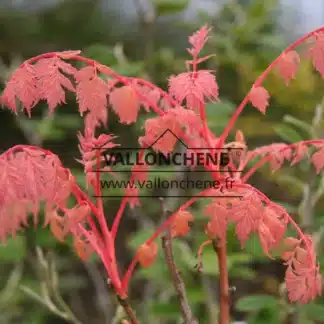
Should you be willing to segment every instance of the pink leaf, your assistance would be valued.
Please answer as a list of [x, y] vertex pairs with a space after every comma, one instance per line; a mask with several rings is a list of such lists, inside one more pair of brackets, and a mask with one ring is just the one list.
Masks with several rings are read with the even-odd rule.
[[311, 58], [312, 59], [312, 63], [315, 69], [320, 73], [323, 78], [324, 76], [324, 32], [319, 33], [315, 35], [315, 40], [314, 44], [309, 50], [307, 54], [307, 56]]
[[298, 143], [295, 148], [294, 156], [291, 162], [291, 166], [295, 165], [301, 161], [308, 152], [308, 148], [305, 144], [301, 142], [302, 143]]
[[150, 244], [145, 243], [140, 246], [137, 253], [139, 262], [142, 267], [146, 268], [150, 266], [155, 260], [157, 256], [158, 251], [158, 247], [156, 243], [155, 242], [151, 242]]
[[77, 71], [72, 65], [63, 61], [57, 57], [47, 58], [39, 60], [35, 65], [38, 83], [37, 84], [41, 99], [47, 100], [49, 107], [50, 114], [52, 113], [57, 105], [64, 103], [66, 103], [65, 98], [65, 92], [64, 88], [70, 91], [74, 92], [75, 88], [69, 79], [64, 75], [60, 72], [62, 71], [67, 74], [74, 75]]
[[110, 88], [108, 84], [97, 75], [97, 71], [95, 67], [91, 66], [87, 66], [78, 71], [75, 76], [77, 83], [76, 89], [77, 99], [79, 106], [79, 111], [81, 115], [89, 109], [90, 115], [93, 119], [92, 123], [88, 123], [92, 127], [96, 126], [98, 120], [105, 125], [107, 121], [107, 95], [109, 94]]
[[208, 216], [210, 216], [210, 220], [207, 226], [207, 231], [209, 235], [215, 236], [219, 238], [224, 238], [226, 234], [227, 230], [227, 216], [229, 212], [225, 205], [221, 203], [216, 198], [213, 202], [206, 207], [204, 213]]
[[182, 73], [176, 76], [171, 76], [169, 80], [169, 93], [181, 104], [185, 98], [187, 101], [188, 108], [197, 109], [197, 103], [204, 103], [205, 99], [210, 101], [217, 100], [219, 95], [218, 90], [218, 85], [215, 76], [209, 71], [205, 70], [201, 70], [197, 72], [190, 72]]
[[57, 56], [63, 59], [70, 59], [80, 54], [81, 52], [81, 50], [67, 50], [69, 51], [55, 52], [55, 53]]
[[32, 108], [36, 105], [40, 98], [39, 91], [37, 87], [37, 83], [35, 67], [27, 63], [26, 63], [13, 73], [8, 81], [1, 97], [2, 105], [8, 106], [13, 112], [17, 113], [16, 97], [19, 99], [29, 115]]
[[270, 96], [268, 92], [264, 87], [260, 86], [258, 87], [252, 87], [252, 88], [249, 94], [249, 99], [253, 106], [258, 109], [261, 113], [265, 114], [267, 106], [269, 105], [269, 100]]
[[116, 112], [120, 119], [120, 122], [126, 124], [130, 124], [136, 121], [138, 113], [140, 107], [138, 98], [133, 89], [129, 86], [124, 86], [119, 88], [115, 88], [111, 93], [109, 99], [114, 111]]
[[322, 146], [318, 151], [313, 154], [311, 160], [316, 169], [316, 173], [318, 173], [323, 169], [324, 165], [324, 146]]
[[299, 54], [295, 51], [290, 51], [287, 53], [283, 53], [280, 58], [278, 62], [278, 71], [284, 80], [286, 84], [287, 85], [288, 85], [290, 80], [294, 78], [297, 72], [300, 59]]
[[211, 30], [207, 25], [204, 25], [200, 30], [196, 31], [193, 35], [189, 36], [189, 42], [192, 46], [192, 48], [190, 49], [188, 49], [188, 51], [192, 56], [197, 57], [200, 52], [207, 41], [208, 39], [208, 35]]

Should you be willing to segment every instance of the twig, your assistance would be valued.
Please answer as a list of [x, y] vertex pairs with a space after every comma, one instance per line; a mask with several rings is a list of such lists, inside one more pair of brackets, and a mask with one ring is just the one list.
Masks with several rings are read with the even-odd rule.
[[230, 316], [229, 315], [229, 286], [228, 281], [227, 262], [226, 239], [225, 237], [219, 241], [217, 240], [213, 240], [212, 243], [214, 249], [216, 253], [218, 258], [219, 274], [220, 279], [219, 282], [219, 295], [220, 303], [219, 301], [220, 306], [219, 317], [219, 324], [228, 324]]
[[131, 324], [140, 324], [136, 317], [135, 311], [134, 311], [129, 303], [128, 298], [121, 298], [121, 297], [117, 295], [117, 298], [120, 304], [124, 309], [125, 312], [128, 316], [131, 321]]
[[180, 273], [175, 264], [173, 259], [171, 230], [167, 230], [166, 234], [162, 236], [162, 246], [167, 264], [172, 277], [173, 284], [175, 288], [180, 304], [181, 313], [184, 320], [184, 324], [198, 324], [198, 321], [193, 317], [188, 301], [186, 294], [185, 287], [184, 283], [180, 275]]

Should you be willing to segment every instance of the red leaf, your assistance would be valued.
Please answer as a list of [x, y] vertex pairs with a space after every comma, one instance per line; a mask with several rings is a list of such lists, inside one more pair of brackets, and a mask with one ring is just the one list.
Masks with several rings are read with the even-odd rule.
[[249, 94], [249, 99], [253, 106], [258, 109], [261, 113], [265, 114], [266, 113], [266, 109], [269, 104], [269, 100], [270, 96], [268, 92], [264, 87], [260, 86], [258, 87], [252, 87], [252, 88]]
[[138, 98], [136, 94], [133, 89], [129, 86], [124, 86], [119, 88], [115, 88], [111, 93], [109, 99], [111, 105], [114, 111], [116, 112], [120, 119], [120, 122], [126, 124], [130, 124], [136, 121], [138, 113], [140, 107]]
[[76, 73], [75, 78], [77, 82], [76, 91], [77, 97], [77, 101], [79, 105], [79, 111], [81, 115], [89, 109], [90, 114], [87, 115], [93, 118], [93, 123], [88, 124], [92, 130], [98, 120], [105, 125], [107, 121], [107, 95], [109, 94], [110, 88], [108, 84], [97, 75], [97, 71], [95, 67], [91, 66], [88, 66], [83, 68]]
[[[288, 266], [285, 277], [286, 285], [288, 292], [288, 296], [291, 302], [298, 301], [302, 304], [307, 303], [315, 299], [317, 295], [322, 295], [322, 280], [319, 268], [316, 264], [316, 255], [311, 238], [307, 234], [302, 242], [306, 248], [302, 248], [299, 243], [291, 254], [290, 258], [286, 258]], [[292, 241], [293, 245], [297, 242]], [[307, 241], [307, 245], [305, 244], [305, 240]]]
[[13, 73], [8, 81], [1, 97], [1, 101], [2, 105], [8, 106], [13, 112], [17, 113], [16, 97], [19, 99], [29, 115], [32, 108], [36, 105], [40, 98], [39, 93], [37, 86], [37, 83], [35, 67], [27, 63], [26, 63]]
[[138, 97], [139, 102], [144, 108], [147, 112], [149, 112], [152, 105], [158, 105], [158, 103], [161, 98], [161, 94], [159, 90], [159, 88], [151, 88], [147, 86], [143, 85], [140, 85], [135, 82], [132, 85], [133, 88], [144, 97], [146, 99]]
[[155, 260], [157, 256], [158, 248], [157, 244], [155, 242], [151, 242], [150, 244], [145, 243], [140, 246], [137, 253], [138, 257], [138, 260], [141, 266], [145, 268], [149, 267]]
[[195, 57], [198, 56], [199, 52], [200, 52], [207, 41], [208, 39], [208, 33], [212, 30], [206, 25], [204, 25], [200, 30], [196, 31], [193, 35], [189, 36], [189, 42], [192, 46], [192, 48], [187, 50], [189, 51], [188, 52]]
[[268, 206], [264, 207], [262, 218], [259, 224], [258, 232], [261, 245], [265, 253], [268, 257], [272, 259], [271, 255], [270, 255], [269, 251], [279, 245], [280, 242], [285, 234], [287, 222], [285, 218], [281, 216], [280, 212], [278, 213], [273, 207]]
[[190, 229], [189, 225], [188, 223], [194, 220], [194, 219], [193, 215], [186, 211], [179, 211], [175, 216], [174, 220], [172, 224], [171, 229], [172, 237], [179, 236], [186, 236], [188, 233]]
[[[51, 213], [52, 207], [55, 205], [65, 206], [67, 199], [71, 192], [71, 188], [74, 183], [69, 172], [61, 166], [59, 159], [53, 154], [45, 155], [43, 152], [27, 148], [8, 155], [4, 155], [0, 156], [0, 236], [3, 240], [7, 234], [13, 234], [20, 229], [22, 225], [27, 225], [28, 213], [34, 212], [34, 223], [37, 224], [38, 212], [40, 201], [46, 201], [47, 205], [47, 212], [44, 226], [53, 220], [54, 231], [58, 234], [59, 229], [55, 214]], [[56, 236], [60, 237], [60, 233]]]
[[65, 76], [60, 72], [62, 71], [67, 74], [74, 75], [77, 71], [72, 65], [63, 61], [57, 57], [47, 58], [39, 60], [35, 65], [35, 67], [38, 83], [37, 82], [38, 89], [41, 99], [47, 100], [49, 107], [50, 114], [52, 113], [57, 105], [64, 103], [66, 103], [65, 98], [65, 92], [64, 88], [70, 91], [74, 92], [75, 90], [73, 85], [71, 81]]
[[169, 79], [169, 93], [181, 104], [185, 98], [187, 101], [188, 108], [196, 110], [198, 109], [197, 104], [198, 102], [205, 103], [205, 98], [210, 101], [217, 100], [219, 95], [218, 90], [218, 85], [215, 77], [210, 71], [206, 70], [201, 70], [197, 72], [190, 72], [182, 73], [176, 76], [171, 76]]
[[[67, 233], [64, 231], [63, 224], [63, 218], [58, 216], [56, 213], [56, 216], [57, 217], [53, 217], [50, 222], [50, 229], [52, 233], [57, 240], [61, 242], [63, 242], [65, 237]], [[53, 212], [57, 213], [55, 211]]]
[[285, 247], [286, 248], [290, 250], [291, 249], [293, 249], [301, 242], [300, 239], [297, 239], [293, 237], [288, 237], [283, 240], [283, 243]]
[[223, 204], [215, 199], [212, 203], [205, 208], [204, 213], [208, 216], [210, 216], [210, 220], [208, 224], [207, 225], [206, 231], [209, 237], [214, 238], [215, 236], [219, 238], [224, 238], [226, 234], [227, 228], [227, 216], [229, 212], [230, 211], [226, 208], [226, 204]]
[[301, 142], [302, 143], [298, 143], [295, 148], [294, 156], [291, 162], [291, 166], [295, 165], [301, 161], [308, 152], [308, 148], [305, 144]]
[[288, 85], [290, 80], [294, 78], [298, 70], [298, 67], [300, 60], [299, 54], [295, 51], [290, 51], [287, 53], [283, 53], [280, 58], [278, 62], [278, 71], [284, 80], [286, 84], [287, 85]]
[[320, 73], [323, 78], [324, 76], [324, 33], [322, 32], [321, 32], [315, 35], [315, 40], [314, 44], [309, 50], [307, 54], [307, 56], [311, 58], [312, 59], [312, 63], [315, 69]]
[[93, 249], [91, 245], [80, 238], [76, 237], [74, 239], [74, 248], [77, 254], [80, 258], [81, 260], [85, 261], [89, 258], [93, 251]]
[[246, 241], [251, 233], [257, 231], [258, 229], [263, 212], [263, 206], [261, 201], [257, 195], [252, 192], [247, 192], [243, 194], [242, 200], [237, 200], [232, 208], [228, 211], [228, 219], [231, 221], [236, 223], [235, 231], [237, 236], [241, 243], [241, 246], [244, 247]]
[[318, 146], [320, 149], [312, 155], [311, 161], [315, 167], [316, 169], [316, 173], [318, 173], [323, 169], [324, 165], [324, 146]]
[[81, 52], [81, 50], [66, 50], [68, 51], [56, 52], [54, 53], [59, 57], [63, 59], [70, 59], [80, 54]]

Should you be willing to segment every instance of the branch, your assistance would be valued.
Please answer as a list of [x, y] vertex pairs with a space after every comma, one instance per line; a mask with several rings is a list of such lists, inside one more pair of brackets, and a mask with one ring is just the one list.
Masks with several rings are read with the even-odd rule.
[[174, 287], [176, 291], [180, 305], [182, 316], [184, 320], [184, 324], [198, 324], [198, 321], [193, 317], [187, 297], [185, 289], [185, 285], [180, 275], [180, 273], [175, 264], [173, 259], [172, 242], [171, 232], [170, 229], [167, 229], [166, 234], [161, 237], [162, 242], [162, 246], [165, 255], [165, 259], [172, 277]]
[[219, 241], [214, 239], [212, 242], [213, 247], [217, 255], [218, 259], [219, 274], [220, 278], [219, 283], [219, 295], [220, 303], [219, 301], [220, 306], [219, 315], [219, 324], [228, 324], [230, 316], [229, 313], [229, 286], [228, 282], [227, 261], [226, 238]]
[[131, 324], [140, 324], [136, 317], [135, 311], [134, 311], [129, 303], [128, 298], [121, 298], [121, 297], [117, 295], [117, 298], [120, 304], [124, 309], [125, 312], [128, 316], [131, 321]]

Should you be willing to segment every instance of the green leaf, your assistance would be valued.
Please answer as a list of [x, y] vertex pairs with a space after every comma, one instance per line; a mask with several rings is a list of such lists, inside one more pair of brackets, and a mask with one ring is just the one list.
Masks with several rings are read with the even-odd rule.
[[251, 255], [251, 257], [255, 258], [256, 259], [265, 259], [266, 257], [259, 241], [258, 236], [253, 233], [247, 241], [246, 240], [245, 247], [245, 251]]
[[126, 63], [121, 65], [115, 66], [115, 68], [114, 69], [116, 73], [126, 76], [137, 76], [142, 72], [144, 67], [144, 63], [140, 61], [141, 62], [136, 62]]
[[308, 304], [300, 306], [299, 307], [300, 311], [304, 312], [306, 315], [308, 319], [316, 320], [317, 321], [324, 320], [324, 305], [317, 304], [311, 303], [312, 304]]
[[171, 319], [175, 320], [179, 318], [179, 309], [177, 304], [175, 303], [165, 303], [160, 302], [156, 303], [153, 303], [152, 307], [151, 305], [151, 310], [157, 318], [164, 318]]
[[259, 311], [263, 309], [271, 308], [275, 309], [279, 307], [278, 302], [275, 297], [268, 295], [253, 295], [249, 296], [245, 296], [239, 299], [236, 305], [236, 309], [240, 311], [247, 312], [255, 312]]
[[68, 129], [72, 129], [71, 128], [75, 129], [79, 128], [82, 123], [82, 119], [77, 115], [73, 115], [64, 114], [55, 116], [55, 120], [54, 120], [57, 125], [57, 126]]
[[275, 126], [274, 129], [275, 131], [282, 139], [291, 143], [298, 142], [303, 140], [302, 136], [292, 127], [288, 125], [282, 124], [281, 125]]
[[188, 7], [189, 0], [150, 0], [151, 2], [154, 6], [158, 16], [165, 15], [174, 14], [179, 13], [186, 9], [187, 5]]
[[85, 56], [98, 61], [106, 65], [112, 65], [116, 63], [116, 60], [114, 56], [113, 50], [112, 48], [105, 45], [99, 44], [94, 44], [88, 47], [83, 51]]
[[283, 119], [284, 121], [285, 122], [293, 125], [301, 130], [305, 131], [309, 134], [311, 134], [312, 130], [312, 126], [309, 124], [290, 115], [285, 115]]
[[17, 236], [13, 238], [8, 238], [5, 244], [6, 245], [0, 245], [0, 260], [3, 261], [16, 261], [21, 260], [25, 257], [26, 253], [26, 249], [24, 240], [22, 236]]
[[218, 275], [219, 273], [219, 271], [217, 263], [217, 256], [214, 250], [209, 248], [205, 248], [201, 258], [202, 263], [203, 267], [203, 273], [206, 275]]

